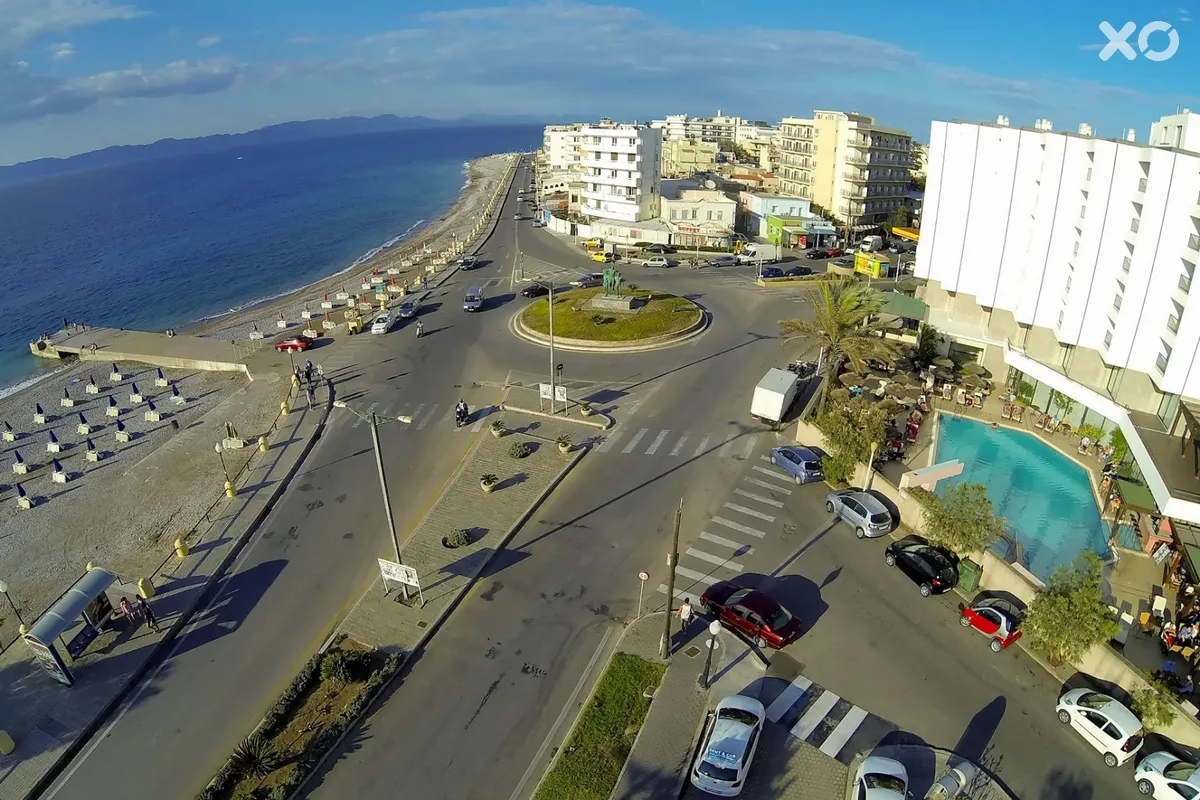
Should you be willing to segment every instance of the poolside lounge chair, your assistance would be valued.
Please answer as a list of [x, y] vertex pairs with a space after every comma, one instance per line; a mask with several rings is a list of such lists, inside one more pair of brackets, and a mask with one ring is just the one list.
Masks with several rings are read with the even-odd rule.
[[1019, 405], [1014, 405], [1011, 417], [1012, 421], [1017, 422], [1021, 422], [1023, 417], [1023, 408]]
[[1039, 429], [1043, 429], [1049, 421], [1049, 416], [1045, 414], [1040, 414], [1035, 422], [1035, 428]]
[[1011, 403], [1007, 403], [1002, 407], [1002, 411], [1001, 415], [1002, 419], [1011, 419], [1013, 411], [1013, 407]]

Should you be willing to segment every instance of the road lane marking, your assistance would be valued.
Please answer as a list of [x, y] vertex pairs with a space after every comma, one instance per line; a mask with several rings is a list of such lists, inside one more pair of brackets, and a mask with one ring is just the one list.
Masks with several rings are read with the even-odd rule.
[[694, 457], [700, 457], [706, 452], [707, 446], [710, 439], [710, 435], [705, 435], [697, 447], [694, 453]]
[[645, 452], [646, 455], [653, 455], [661, 445], [671, 431], [668, 430], [662, 430], [654, 440], [650, 446]]
[[718, 455], [722, 458], [728, 457], [730, 454], [730, 449], [735, 438], [735, 434], [728, 435], [718, 452]]
[[687, 441], [689, 437], [689, 432], [685, 432], [672, 449], [669, 454], [670, 456], [674, 457], [679, 455], [684, 445]]
[[724, 503], [723, 507], [769, 522], [774, 522], [776, 517], [741, 505], [730, 503]]
[[751, 435], [747, 441], [745, 446], [743, 449], [743, 457], [748, 460], [752, 455], [758, 440], [758, 435]]
[[706, 532], [702, 532], [699, 538], [715, 544], [733, 549], [738, 551], [738, 555], [749, 555], [755, 552], [753, 548], [736, 541], [731, 540], [717, 535]]
[[[438, 404], [434, 404], [426, 415], [417, 425], [418, 430], [424, 429], [433, 419], [436, 415]], [[420, 414], [419, 408], [417, 414], [410, 415], [414, 419]]]
[[596, 448], [597, 452], [607, 452], [615, 443], [622, 433], [619, 429], [604, 436], [603, 440]]
[[792, 493], [791, 489], [780, 487], [773, 484], [750, 477], [746, 477], [745, 481], [760, 487], [773, 491], [777, 491], [787, 495]]
[[804, 740], [815, 731], [817, 727], [825, 717], [833, 708], [841, 698], [833, 692], [826, 690], [809, 708], [798, 722], [791, 730], [791, 734], [799, 739]]
[[444, 425], [453, 421], [455, 417], [456, 410], [456, 406], [451, 406], [443, 416], [439, 422], [440, 425]]
[[783, 508], [785, 503], [764, 496], [743, 490], [739, 488], [735, 488], [734, 493], [739, 496], [746, 497], [759, 502], [778, 508]]
[[754, 536], [761, 539], [765, 537], [765, 533], [756, 529], [730, 521], [721, 517], [712, 517], [713, 522], [743, 533]]
[[768, 472], [776, 474], [789, 480], [793, 480], [793, 477], [778, 467], [775, 463], [773, 459], [763, 454], [759, 459], [768, 463], [771, 467]]
[[676, 565], [675, 569], [676, 575], [698, 582], [710, 585], [717, 583], [719, 580], [708, 575], [691, 570]]
[[857, 730], [868, 714], [865, 710], [857, 706], [852, 707], [820, 746], [821, 751], [832, 758], [836, 758], [837, 754], [847, 743], [851, 737]]
[[639, 430], [639, 431], [621, 452], [624, 454], [630, 454], [640, 441], [647, 433], [649, 429], [644, 428]]
[[755, 465], [753, 470], [772, 478], [779, 480], [787, 480], [794, 483], [794, 479], [777, 472]]
[[812, 684], [812, 681], [801, 675], [795, 678], [771, 704], [767, 710], [767, 718], [772, 722], [778, 722], [809, 688]]
[[685, 555], [737, 572], [743, 572], [743, 566], [723, 557], [714, 555], [693, 548], [689, 548], [685, 551]]
[[[352, 428], [358, 428], [365, 421], [364, 418], [356, 415], [356, 421], [353, 423]], [[368, 414], [372, 412], [376, 409], [379, 404], [377, 402], [369, 405], [367, 411]]]

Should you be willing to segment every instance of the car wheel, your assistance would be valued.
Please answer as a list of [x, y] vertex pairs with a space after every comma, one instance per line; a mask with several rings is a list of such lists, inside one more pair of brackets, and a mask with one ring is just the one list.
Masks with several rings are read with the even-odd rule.
[[1140, 794], [1147, 796], [1151, 796], [1154, 791], [1154, 786], [1149, 780], [1144, 779], [1137, 781], [1137, 788]]
[[895, 566], [896, 560], [894, 555], [890, 553], [885, 553], [885, 563], [889, 566]]
[[827, 501], [825, 505], [828, 512], [833, 513], [835, 509], [832, 501]]
[[767, 643], [764, 638], [760, 636], [756, 636], [754, 640], [754, 645], [760, 649], [764, 649], [767, 647]]
[[932, 593], [932, 589], [930, 585], [926, 583], [922, 583], [919, 588], [920, 594], [924, 597], [929, 597]]
[[1057, 715], [1060, 722], [1066, 724], [1070, 723], [1071, 719], [1070, 713], [1064, 709], [1059, 711]]
[[989, 646], [992, 651], [996, 653], [1000, 653], [1004, 649], [1004, 645], [1000, 639], [992, 639]]
[[960, 616], [959, 621], [961, 626], [965, 628], [969, 628], [971, 626], [971, 622], [969, 618], [965, 616]]
[[1117, 767], [1119, 763], [1117, 758], [1115, 754], [1111, 753], [1105, 753], [1104, 757], [1104, 761], [1105, 765], [1111, 768]]
[[861, 526], [856, 529], [856, 534], [857, 538], [862, 539], [866, 538], [866, 532]]

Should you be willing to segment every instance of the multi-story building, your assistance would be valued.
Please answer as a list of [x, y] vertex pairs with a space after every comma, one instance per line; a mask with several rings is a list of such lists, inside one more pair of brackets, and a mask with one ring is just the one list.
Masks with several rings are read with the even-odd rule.
[[660, 131], [649, 127], [629, 124], [582, 125], [579, 132], [578, 151], [585, 185], [581, 192], [581, 213], [596, 217], [627, 222], [638, 222], [658, 217], [660, 205], [660, 170], [663, 143]]
[[738, 196], [738, 228], [750, 236], [763, 237], [767, 236], [767, 221], [770, 216], [797, 218], [814, 216], [811, 209], [811, 199], [791, 197], [747, 191], [741, 191]]
[[672, 233], [671, 242], [681, 246], [727, 246], [730, 242], [736, 218], [736, 202], [718, 189], [683, 189], [673, 197], [663, 197], [661, 201], [662, 215]]
[[1086, 124], [1079, 133], [1055, 133], [1044, 119], [1032, 128], [1010, 127], [1003, 116], [997, 123], [934, 122], [931, 129], [927, 186], [914, 274], [926, 280], [927, 321], [952, 340], [961, 354], [974, 358], [1042, 410], [1061, 416], [1074, 426], [1093, 423], [1106, 431], [1119, 428], [1162, 514], [1200, 524], [1200, 483], [1192, 456], [1200, 429], [1200, 394], [1200, 292], [1192, 291], [1200, 249], [1200, 154], [1173, 146], [1197, 118], [1165, 118], [1153, 127], [1162, 145], [1094, 137]]
[[927, 176], [927, 168], [929, 153], [928, 145], [915, 142], [912, 143], [912, 162], [911, 175], [914, 179], [918, 178], [922, 179]]
[[550, 125], [544, 129], [541, 157], [541, 167], [550, 172], [562, 172], [578, 169], [580, 158], [578, 151], [580, 132], [583, 126], [579, 124], [571, 125]]
[[712, 171], [716, 164], [717, 145], [710, 143], [705, 143], [692, 139], [676, 139], [664, 141], [662, 148], [662, 163], [661, 176], [667, 178], [680, 178], [691, 177], [697, 173]]
[[776, 166], [782, 194], [810, 199], [841, 219], [852, 229], [865, 230], [885, 223], [905, 202], [910, 175], [912, 139], [905, 131], [876, 125], [873, 117], [851, 113], [816, 110], [812, 118], [786, 118], [782, 120], [776, 146], [779, 162]]

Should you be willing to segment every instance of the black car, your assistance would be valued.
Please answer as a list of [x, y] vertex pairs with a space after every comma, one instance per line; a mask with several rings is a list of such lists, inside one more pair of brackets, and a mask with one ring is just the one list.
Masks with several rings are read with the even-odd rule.
[[829, 257], [828, 251], [824, 249], [813, 249], [806, 252], [805, 257], [812, 260], [821, 260]]
[[813, 270], [811, 268], [803, 266], [796, 266], [790, 268], [783, 273], [787, 277], [793, 277], [808, 276], [813, 274]]
[[946, 550], [934, 546], [915, 536], [910, 536], [888, 545], [885, 551], [885, 561], [888, 565], [897, 567], [919, 587], [921, 595], [927, 597], [933, 594], [942, 594], [952, 589], [957, 585], [958, 577], [956, 558]]
[[663, 244], [653, 244], [644, 248], [644, 252], [659, 254], [670, 254], [676, 251], [672, 248]]
[[762, 267], [760, 274], [760, 278], [780, 278], [785, 277], [784, 273], [779, 267]]
[[531, 298], [540, 297], [548, 295], [550, 292], [549, 288], [539, 283], [535, 282], [521, 290], [520, 294], [524, 297]]

